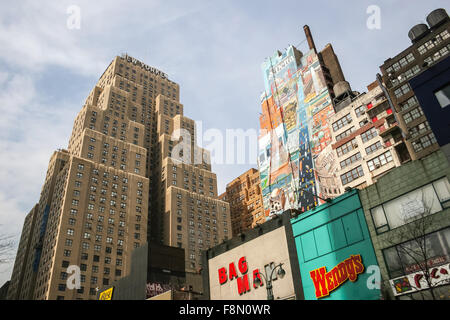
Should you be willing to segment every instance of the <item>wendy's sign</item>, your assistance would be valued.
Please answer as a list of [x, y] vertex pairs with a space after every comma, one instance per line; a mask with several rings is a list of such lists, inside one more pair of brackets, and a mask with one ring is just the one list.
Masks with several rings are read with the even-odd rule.
[[322, 267], [314, 270], [310, 272], [310, 275], [315, 287], [315, 294], [317, 299], [322, 298], [327, 296], [348, 280], [354, 283], [357, 279], [359, 274], [363, 273], [364, 269], [364, 266], [360, 255], [351, 255], [351, 257], [343, 261], [333, 268], [327, 273], [326, 267]]

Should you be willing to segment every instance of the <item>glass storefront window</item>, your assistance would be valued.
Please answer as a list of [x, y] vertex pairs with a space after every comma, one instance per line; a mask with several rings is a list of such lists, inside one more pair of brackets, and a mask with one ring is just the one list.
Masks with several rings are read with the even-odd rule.
[[377, 233], [381, 233], [401, 226], [424, 216], [438, 212], [446, 208], [450, 207], [450, 185], [448, 179], [445, 177], [408, 193], [371, 209], [372, 217]]

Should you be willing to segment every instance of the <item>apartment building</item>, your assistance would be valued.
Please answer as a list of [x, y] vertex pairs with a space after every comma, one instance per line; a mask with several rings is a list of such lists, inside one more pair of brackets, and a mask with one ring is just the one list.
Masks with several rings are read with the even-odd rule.
[[333, 142], [332, 146], [335, 151], [339, 165], [338, 173], [339, 179], [339, 187], [343, 190], [348, 187], [361, 189], [372, 184], [381, 176], [391, 169], [409, 160], [401, 130], [398, 124], [396, 114], [391, 105], [381, 83], [377, 81], [368, 86], [368, 93], [357, 94], [342, 101], [336, 105], [337, 113], [330, 117], [332, 127], [332, 136]]
[[225, 192], [219, 197], [231, 204], [230, 205], [230, 210], [232, 231], [233, 235], [237, 235], [255, 227], [257, 225], [264, 223], [266, 219], [263, 208], [263, 203], [260, 182], [259, 170], [252, 168], [247, 171], [227, 184]]
[[420, 104], [411, 87], [408, 81], [448, 55], [450, 51], [450, 20], [447, 13], [444, 9], [436, 9], [427, 16], [427, 24], [418, 24], [411, 29], [408, 35], [413, 44], [392, 58], [387, 59], [380, 68], [385, 83], [393, 102], [395, 110], [399, 113], [399, 125], [406, 134], [406, 144], [412, 160], [419, 159], [439, 149], [436, 139], [429, 125], [423, 112], [424, 106]]

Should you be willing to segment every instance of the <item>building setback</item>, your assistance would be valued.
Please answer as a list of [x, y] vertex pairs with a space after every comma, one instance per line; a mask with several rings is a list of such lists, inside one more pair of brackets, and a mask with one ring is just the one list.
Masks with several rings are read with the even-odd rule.
[[426, 24], [420, 24], [413, 27], [408, 34], [413, 44], [392, 58], [387, 59], [380, 68], [384, 82], [392, 99], [395, 109], [399, 115], [399, 125], [406, 136], [406, 146], [412, 160], [419, 159], [439, 149], [435, 136], [432, 131], [423, 112], [424, 105], [418, 100], [410, 86], [408, 80], [419, 74], [438, 61], [447, 56], [450, 51], [450, 19], [444, 9], [436, 9], [427, 16], [428, 27]]
[[227, 184], [225, 193], [224, 193], [218, 197], [230, 204], [230, 210], [232, 231], [233, 235], [237, 235], [260, 224], [265, 222], [265, 216], [263, 210], [262, 197], [260, 183], [259, 171], [253, 168], [247, 171]]
[[[210, 165], [202, 160], [195, 170], [193, 165], [183, 164], [172, 165], [168, 152], [169, 144], [177, 145], [178, 139], [172, 140], [170, 135], [174, 129], [184, 127], [186, 119], [182, 116], [182, 106], [179, 102], [179, 85], [168, 79], [166, 74], [127, 55], [121, 55], [112, 61], [88, 96], [83, 107], [76, 118], [67, 150], [56, 151], [51, 158], [46, 178], [38, 205], [33, 214], [33, 224], [26, 220], [19, 248], [23, 253], [18, 255], [11, 285], [10, 299], [95, 299], [99, 287], [106, 286], [130, 273], [131, 252], [151, 239], [155, 239], [159, 242], [188, 248], [188, 240], [185, 235], [178, 243], [173, 243], [173, 231], [180, 226], [186, 233], [189, 221], [185, 210], [182, 216], [164, 202], [188, 191], [172, 192], [172, 179], [161, 179], [162, 170], [171, 175], [177, 165], [180, 171], [185, 169], [198, 172], [198, 181], [205, 179], [205, 194], [193, 192], [203, 206], [211, 205], [210, 214], [218, 216], [210, 219], [214, 229], [211, 233], [212, 243], [226, 238], [225, 231], [229, 224], [229, 204], [217, 200], [215, 175], [210, 172]], [[69, 266], [79, 266], [81, 273], [81, 288], [75, 289], [67, 288], [68, 271]], [[170, 190], [168, 197], [159, 202], [159, 197], [166, 192], [166, 188]], [[194, 129], [191, 120], [189, 124], [192, 134]]]

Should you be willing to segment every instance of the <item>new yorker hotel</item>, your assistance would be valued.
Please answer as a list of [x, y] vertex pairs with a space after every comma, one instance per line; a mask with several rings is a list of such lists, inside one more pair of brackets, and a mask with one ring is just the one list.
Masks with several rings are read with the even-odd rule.
[[[176, 211], [173, 215], [174, 208], [157, 198], [162, 196], [161, 166], [171, 160], [162, 157], [161, 149], [164, 145], [167, 150], [179, 142], [168, 139], [161, 129], [162, 114], [167, 110], [169, 119], [177, 126], [189, 121], [182, 116], [183, 107], [179, 102], [179, 86], [168, 79], [167, 75], [128, 56], [124, 55], [113, 60], [89, 95], [83, 107], [76, 118], [67, 150], [57, 150], [52, 157], [37, 208], [30, 212], [35, 223], [21, 231], [29, 233], [19, 245], [23, 253], [16, 260], [12, 278], [10, 299], [96, 299], [96, 287], [107, 285], [129, 273], [132, 250], [151, 239], [166, 244], [175, 245], [162, 236], [180, 229], [184, 231], [189, 230], [186, 210]], [[216, 231], [213, 235], [218, 239], [227, 237], [223, 233], [224, 225], [229, 217], [229, 206], [217, 199], [216, 176], [210, 172], [210, 165], [202, 162], [198, 165], [176, 164], [170, 166], [170, 172], [180, 168], [207, 178], [208, 195], [188, 190], [189, 197], [214, 207], [221, 216], [215, 219]], [[71, 265], [81, 266], [81, 288], [77, 290], [66, 288], [67, 268]], [[175, 244], [187, 248], [189, 238], [183, 233]], [[188, 265], [195, 267], [196, 259], [192, 259], [188, 250], [185, 257], [193, 263]], [[162, 214], [176, 219], [168, 224]], [[172, 187], [162, 194], [173, 194]], [[195, 252], [200, 249], [196, 244], [191, 250]], [[158, 230], [168, 225], [169, 230]], [[195, 238], [196, 243], [204, 244], [199, 239]], [[185, 191], [182, 195], [188, 199]], [[199, 218], [195, 215], [191, 220]]]

